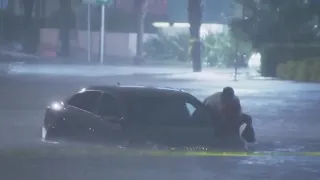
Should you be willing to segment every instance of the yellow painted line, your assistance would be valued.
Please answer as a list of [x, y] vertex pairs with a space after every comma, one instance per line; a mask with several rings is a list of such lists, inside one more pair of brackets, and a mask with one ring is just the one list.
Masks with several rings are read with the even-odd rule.
[[55, 148], [49, 148], [27, 149], [11, 149], [13, 150], [0, 151], [0, 156], [30, 157], [31, 156], [65, 156], [99, 156], [110, 155], [133, 156], [138, 156], [142, 155], [153, 156], [192, 156], [197, 157], [195, 156], [204, 157], [240, 157], [263, 156], [320, 156], [320, 152], [233, 152], [211, 151], [172, 151], [166, 150], [168, 151], [152, 150], [140, 150], [124, 149], [96, 147], [92, 148], [90, 147], [88, 148], [61, 148], [63, 149]]

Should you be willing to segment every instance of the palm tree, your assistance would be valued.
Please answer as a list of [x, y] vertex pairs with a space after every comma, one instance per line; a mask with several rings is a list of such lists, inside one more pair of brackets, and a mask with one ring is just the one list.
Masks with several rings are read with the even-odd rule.
[[145, 18], [147, 11], [147, 7], [148, 3], [147, 0], [134, 0], [135, 16], [136, 14], [137, 24], [137, 35], [136, 52], [136, 56], [134, 59], [134, 64], [138, 64], [137, 65], [142, 63], [144, 59], [143, 58], [143, 51], [142, 46], [143, 48], [143, 42], [144, 26]]
[[35, 4], [35, 0], [21, 0], [20, 2], [22, 3], [24, 10], [24, 14], [23, 18], [22, 27], [23, 31], [21, 35], [22, 35], [23, 39], [22, 44], [23, 42], [24, 50], [28, 53], [34, 53], [36, 48], [36, 44], [30, 44], [30, 42], [33, 42], [32, 35], [32, 15], [34, 8]]
[[68, 57], [70, 54], [70, 30], [72, 26], [72, 17], [71, 0], [61, 0], [59, 1], [60, 9], [59, 7], [60, 23], [60, 32], [59, 30], [60, 41], [61, 43], [59, 55], [63, 57]]
[[8, 12], [13, 13], [15, 4], [15, 1], [8, 1], [8, 5], [6, 9]]
[[202, 13], [203, 7], [202, 0], [188, 0], [188, 19], [190, 26], [190, 32], [191, 46], [191, 56], [193, 64], [193, 71], [196, 72], [202, 72], [201, 51], [200, 33], [200, 29], [202, 22]]

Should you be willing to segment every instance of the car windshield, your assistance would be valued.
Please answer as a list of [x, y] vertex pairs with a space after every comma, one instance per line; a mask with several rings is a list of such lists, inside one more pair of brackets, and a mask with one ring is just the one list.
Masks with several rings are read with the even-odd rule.
[[186, 106], [186, 99], [180, 96], [175, 96], [169, 95], [171, 96], [159, 95], [130, 95], [125, 98], [126, 103], [127, 116], [131, 119], [137, 122], [137, 121], [144, 124], [148, 124], [152, 123], [153, 124], [164, 123], [173, 125], [189, 118], [190, 116], [189, 112]]

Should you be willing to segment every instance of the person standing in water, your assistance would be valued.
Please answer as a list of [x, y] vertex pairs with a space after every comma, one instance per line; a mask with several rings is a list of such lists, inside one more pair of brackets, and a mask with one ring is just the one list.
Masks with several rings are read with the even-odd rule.
[[[208, 97], [204, 100], [204, 104], [210, 108], [218, 117], [215, 122], [215, 130], [216, 136], [227, 141], [232, 141], [231, 144], [235, 143], [239, 144], [243, 138], [246, 142], [254, 142], [255, 140], [254, 134], [254, 130], [252, 126], [252, 120], [251, 116], [243, 113], [241, 105], [240, 100], [235, 94], [234, 89], [230, 87], [224, 87], [222, 92], [218, 92]], [[244, 124], [246, 124], [246, 128], [240, 137], [240, 127]], [[242, 144], [244, 143], [242, 140]]]

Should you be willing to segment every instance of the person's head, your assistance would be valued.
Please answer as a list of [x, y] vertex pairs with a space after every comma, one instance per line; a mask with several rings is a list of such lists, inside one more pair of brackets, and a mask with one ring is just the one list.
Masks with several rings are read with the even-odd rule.
[[227, 87], [223, 88], [223, 89], [221, 97], [221, 100], [223, 103], [231, 101], [234, 99], [235, 93], [233, 89], [234, 88], [228, 87]]

